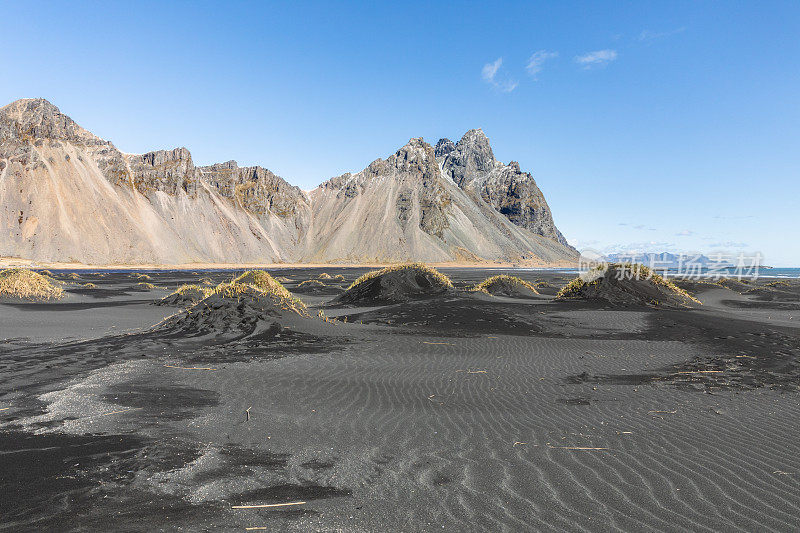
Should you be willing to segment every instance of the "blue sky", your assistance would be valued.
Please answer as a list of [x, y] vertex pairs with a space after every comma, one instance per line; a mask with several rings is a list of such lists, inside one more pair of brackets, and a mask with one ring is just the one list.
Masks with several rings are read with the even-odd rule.
[[516, 160], [534, 174], [568, 240], [580, 248], [705, 251], [763, 251], [767, 264], [800, 266], [800, 247], [796, 234], [800, 220], [800, 8], [799, 2], [638, 2], [466, 3], [126, 3], [8, 2], [3, 5], [4, 23], [0, 36], [1, 104], [23, 97], [44, 96], [84, 126], [129, 153], [186, 145], [199, 165], [235, 158], [241, 164], [261, 164], [307, 190], [333, 175], [363, 169], [372, 159], [388, 156], [412, 137], [458, 139], [469, 128], [481, 127], [490, 138], [497, 158], [505, 162]]

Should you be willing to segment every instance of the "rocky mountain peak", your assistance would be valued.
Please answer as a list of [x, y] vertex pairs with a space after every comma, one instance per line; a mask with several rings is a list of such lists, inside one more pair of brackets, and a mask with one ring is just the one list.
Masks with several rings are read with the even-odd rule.
[[487, 137], [481, 129], [472, 129], [465, 133], [463, 137], [454, 145], [453, 150], [449, 149], [448, 140], [444, 139], [438, 143], [441, 155], [436, 154], [441, 159], [443, 171], [460, 187], [464, 188], [474, 179], [482, 174], [490, 171], [497, 165]]
[[420, 137], [410, 139], [408, 143], [401, 148], [386, 161], [389, 167], [401, 172], [419, 173], [426, 177], [432, 177], [438, 173], [438, 167], [435, 155], [434, 148]]
[[2, 129], [2, 138], [14, 137], [21, 140], [36, 139], [44, 139], [61, 140], [80, 143], [99, 144], [105, 142], [79, 126], [69, 117], [61, 112], [57, 107], [42, 97], [32, 99], [20, 99], [0, 109], [0, 121], [5, 122], [7, 127]]
[[400, 161], [405, 161], [421, 159], [423, 160], [433, 153], [433, 149], [430, 144], [426, 143], [422, 137], [410, 139], [404, 146], [397, 150], [393, 157]]
[[488, 170], [491, 165], [495, 160], [493, 152], [491, 148], [489, 140], [481, 129], [471, 129], [465, 133], [463, 137], [456, 143], [456, 148], [463, 156], [476, 162], [479, 170]]
[[234, 171], [238, 169], [238, 165], [237, 161], [233, 160], [228, 161], [219, 163], [215, 163], [207, 167], [204, 167], [204, 170], [215, 171], [222, 171], [229, 170]]
[[446, 138], [441, 138], [437, 143], [435, 149], [435, 154], [437, 158], [443, 157], [447, 155], [456, 149], [455, 144], [451, 140]]

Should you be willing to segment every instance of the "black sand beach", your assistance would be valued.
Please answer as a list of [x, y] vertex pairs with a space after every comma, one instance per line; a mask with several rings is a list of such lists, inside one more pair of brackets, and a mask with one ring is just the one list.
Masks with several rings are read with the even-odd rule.
[[182, 283], [214, 284], [231, 279], [234, 272], [147, 272], [147, 279], [128, 272], [53, 272], [66, 283], [67, 298], [47, 303], [0, 300], [0, 531], [239, 531], [259, 529], [271, 531], [798, 531], [800, 520], [800, 282], [763, 279], [748, 283], [679, 282], [703, 304], [694, 308], [619, 307], [596, 301], [556, 301], [553, 296], [572, 276], [552, 271], [515, 272], [542, 293], [525, 299], [466, 292], [465, 288], [499, 271], [444, 269], [455, 289], [427, 299], [377, 305], [337, 304], [336, 299], [365, 269], [308, 268], [270, 271], [310, 308], [310, 318], [286, 312], [258, 318], [241, 306], [230, 309], [240, 317], [178, 315], [182, 307], [153, 305]]

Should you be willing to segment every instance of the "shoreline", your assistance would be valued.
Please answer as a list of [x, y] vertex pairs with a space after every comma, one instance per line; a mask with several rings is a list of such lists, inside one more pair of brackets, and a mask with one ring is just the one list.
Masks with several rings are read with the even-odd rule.
[[[62, 270], [84, 270], [101, 271], [124, 270], [181, 271], [206, 270], [275, 269], [332, 268], [381, 268], [413, 261], [347, 263], [203, 263], [159, 264], [144, 263], [132, 264], [93, 264], [58, 262], [40, 262], [24, 259], [0, 257], [0, 268], [19, 268]], [[478, 262], [473, 263], [459, 262], [424, 262], [435, 268], [493, 269], [556, 269], [577, 268], [576, 263], [571, 262], [549, 263], [512, 263]]]

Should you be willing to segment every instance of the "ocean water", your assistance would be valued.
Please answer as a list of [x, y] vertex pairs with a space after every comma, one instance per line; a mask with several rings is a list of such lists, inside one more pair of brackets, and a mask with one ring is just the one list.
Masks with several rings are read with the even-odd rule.
[[759, 277], [793, 278], [800, 278], [800, 268], [771, 268], [769, 269], [761, 269], [759, 272]]
[[[745, 270], [738, 272], [734, 268], [726, 269], [709, 269], [705, 268], [692, 272], [689, 277], [696, 277], [700, 278], [709, 277], [732, 277], [753, 278], [800, 278], [800, 268], [795, 267], [787, 268], [762, 268], [756, 270]], [[555, 272], [578, 275], [581, 271], [576, 268], [571, 269], [567, 268], [546, 269], [536, 268], [521, 268], [517, 269], [497, 269], [500, 270], [544, 271]], [[667, 276], [673, 276], [684, 277], [684, 274], [677, 269], [669, 269], [665, 272]], [[660, 274], [665, 273], [657, 269], [656, 271]]]

